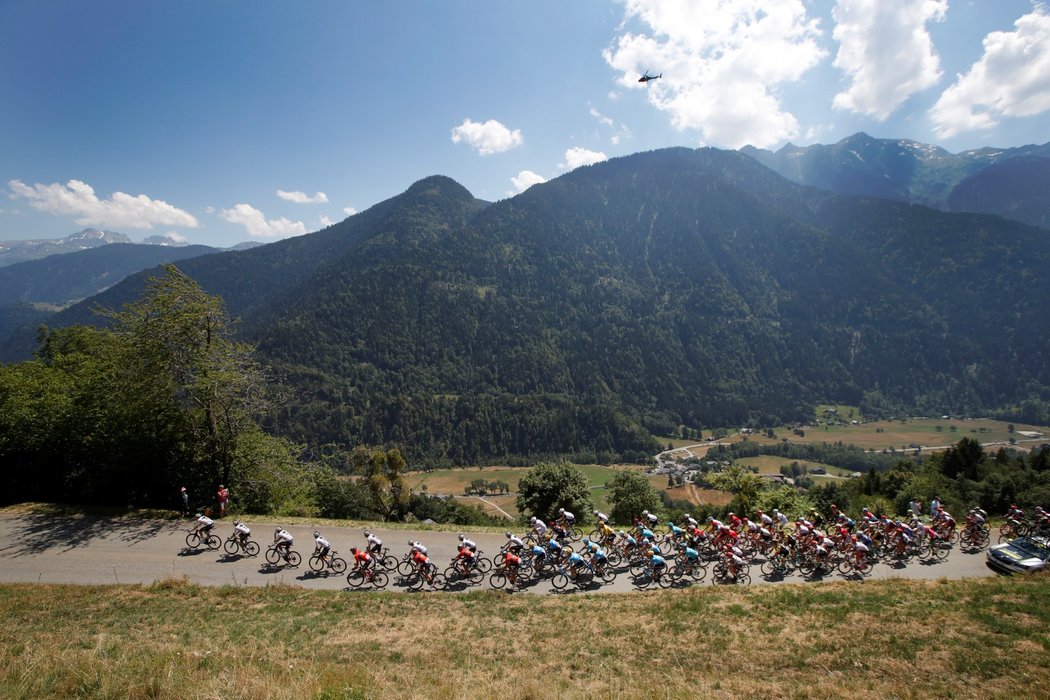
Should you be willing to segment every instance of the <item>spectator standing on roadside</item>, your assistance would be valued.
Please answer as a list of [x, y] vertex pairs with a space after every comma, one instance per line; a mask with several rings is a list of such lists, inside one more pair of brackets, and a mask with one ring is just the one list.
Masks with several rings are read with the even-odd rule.
[[909, 504], [909, 508], [915, 518], [919, 518], [921, 514], [921, 503], [914, 497]]
[[229, 490], [224, 485], [220, 484], [217, 491], [217, 497], [219, 508], [219, 517], [225, 517], [229, 498]]
[[189, 506], [189, 498], [188, 491], [184, 485], [180, 490], [180, 495], [182, 506], [182, 517], [188, 517], [190, 509]]

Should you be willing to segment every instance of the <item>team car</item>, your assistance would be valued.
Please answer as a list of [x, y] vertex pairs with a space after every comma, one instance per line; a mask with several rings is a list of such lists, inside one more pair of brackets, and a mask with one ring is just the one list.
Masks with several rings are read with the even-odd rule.
[[1009, 573], [1030, 573], [1045, 569], [1050, 559], [1050, 541], [1043, 537], [1020, 537], [1005, 543], [992, 546], [986, 554], [988, 565], [999, 571]]

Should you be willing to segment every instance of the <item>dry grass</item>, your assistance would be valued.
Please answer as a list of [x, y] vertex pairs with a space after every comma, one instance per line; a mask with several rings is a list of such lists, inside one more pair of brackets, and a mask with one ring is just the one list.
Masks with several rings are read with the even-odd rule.
[[712, 588], [619, 595], [510, 596], [493, 592], [462, 594], [369, 594], [307, 591], [296, 588], [203, 588], [177, 581], [139, 587], [0, 586], [0, 613], [7, 622], [0, 633], [0, 696], [7, 698], [68, 697], [159, 698], [544, 698], [845, 697], [1050, 697], [1050, 642], [1048, 638], [1050, 579], [1042, 578], [926, 582], [881, 581], [736, 589]]

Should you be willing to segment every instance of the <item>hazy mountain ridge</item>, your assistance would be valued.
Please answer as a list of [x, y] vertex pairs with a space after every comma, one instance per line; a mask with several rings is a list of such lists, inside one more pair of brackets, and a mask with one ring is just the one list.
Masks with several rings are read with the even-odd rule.
[[906, 201], [945, 210], [996, 214], [1044, 228], [1050, 220], [1050, 202], [1042, 189], [1016, 176], [1013, 161], [1024, 161], [1026, 172], [1036, 174], [1039, 182], [1045, 182], [1050, 176], [1050, 143], [1002, 149], [984, 148], [953, 154], [942, 148], [905, 139], [878, 139], [859, 132], [835, 144], [800, 147], [789, 144], [774, 152], [749, 146], [740, 150], [792, 181], [844, 194]]

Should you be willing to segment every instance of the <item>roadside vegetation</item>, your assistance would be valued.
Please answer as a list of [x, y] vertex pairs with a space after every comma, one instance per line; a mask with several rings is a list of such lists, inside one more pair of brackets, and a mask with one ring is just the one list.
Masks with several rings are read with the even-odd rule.
[[204, 588], [175, 579], [148, 586], [0, 586], [0, 696], [13, 699], [47, 697], [175, 698], [594, 697], [814, 697], [1043, 697], [1050, 696], [1049, 577], [1039, 576], [951, 581], [890, 581], [702, 589], [627, 595], [510, 596], [500, 593], [398, 595], [304, 590], [296, 587]]

